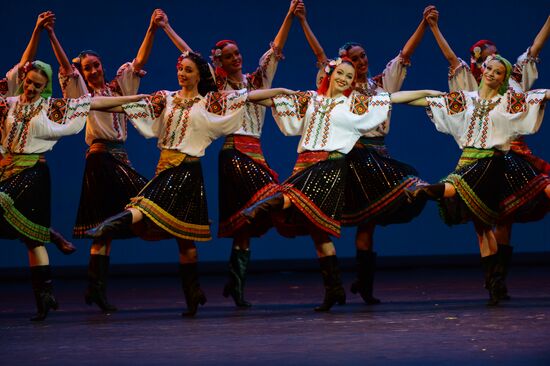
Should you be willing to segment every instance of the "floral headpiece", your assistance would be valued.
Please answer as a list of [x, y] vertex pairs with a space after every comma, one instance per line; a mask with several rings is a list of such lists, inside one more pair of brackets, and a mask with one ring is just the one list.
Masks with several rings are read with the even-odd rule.
[[496, 45], [492, 41], [488, 40], [480, 40], [473, 45], [470, 49], [470, 68], [475, 79], [480, 82], [482, 74], [482, 70], [481, 70], [484, 60], [481, 59], [482, 52], [488, 47], [493, 46], [496, 50]]
[[231, 44], [237, 45], [236, 41], [230, 40], [221, 40], [215, 44], [215, 47], [211, 49], [211, 53], [210, 56], [209, 56], [214, 66], [218, 68], [222, 66], [219, 60], [222, 54], [222, 50], [226, 45]]
[[330, 75], [338, 65], [342, 64], [343, 60], [341, 57], [338, 57], [338, 58], [330, 60], [329, 60], [324, 69], [325, 73], [328, 75]]

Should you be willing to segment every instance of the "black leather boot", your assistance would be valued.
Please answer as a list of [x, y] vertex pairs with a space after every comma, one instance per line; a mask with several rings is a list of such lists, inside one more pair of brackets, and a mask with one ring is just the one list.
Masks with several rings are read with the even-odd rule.
[[50, 239], [52, 243], [56, 246], [58, 250], [67, 255], [74, 253], [76, 251], [76, 247], [70, 242], [64, 238], [61, 234], [51, 228], [49, 229], [50, 235]]
[[499, 262], [498, 254], [494, 254], [492, 255], [481, 258], [482, 265], [484, 269], [485, 275], [485, 279], [486, 287], [489, 292], [490, 298], [486, 305], [490, 306], [497, 306], [500, 300], [500, 295], [502, 292], [503, 286], [502, 267]]
[[408, 202], [411, 203], [417, 200], [425, 199], [436, 200], [444, 197], [445, 189], [445, 183], [436, 183], [438, 184], [426, 185], [417, 185], [413, 187], [407, 188], [404, 191]]
[[96, 227], [86, 231], [85, 234], [87, 236], [94, 239], [106, 238], [110, 238], [118, 236], [124, 237], [130, 230], [132, 222], [132, 213], [128, 210], [124, 210], [124, 211], [107, 219], [100, 224]]
[[373, 296], [373, 284], [376, 267], [376, 259], [377, 255], [375, 252], [362, 250], [357, 250], [356, 255], [356, 264], [357, 278], [351, 286], [351, 292], [356, 295], [358, 292], [366, 304], [379, 304], [381, 301]]
[[30, 267], [32, 285], [35, 297], [37, 310], [37, 314], [29, 320], [34, 321], [41, 321], [45, 320], [50, 309], [57, 310], [58, 308], [58, 303], [54, 296], [53, 297], [52, 289], [51, 270], [49, 265], [42, 266], [34, 266]]
[[208, 301], [200, 287], [198, 279], [197, 263], [188, 263], [186, 264], [180, 264], [180, 275], [182, 283], [182, 289], [186, 299], [187, 311], [182, 313], [182, 317], [193, 316], [196, 314], [199, 304], [203, 305]]
[[506, 282], [507, 277], [510, 263], [513, 252], [513, 247], [509, 245], [498, 244], [498, 250], [497, 254], [499, 263], [500, 263], [502, 271], [502, 285], [501, 292], [499, 295], [500, 300], [510, 300], [511, 298], [508, 293]]
[[336, 255], [332, 256], [328, 256], [319, 258], [320, 267], [324, 283], [325, 293], [323, 303], [314, 309], [315, 311], [322, 312], [329, 311], [335, 303], [342, 305], [346, 303], [346, 294], [341, 281]]
[[243, 216], [247, 219], [249, 223], [253, 223], [259, 218], [268, 214], [282, 209], [284, 205], [284, 195], [279, 192], [275, 194], [257, 202], [242, 212]]
[[250, 258], [250, 250], [237, 249], [233, 248], [231, 254], [229, 265], [229, 275], [228, 282], [224, 285], [223, 296], [226, 297], [231, 296], [233, 299], [237, 307], [246, 308], [250, 307], [252, 305], [244, 299], [244, 289], [245, 281], [248, 265]]
[[102, 255], [91, 255], [89, 263], [88, 272], [89, 285], [85, 294], [85, 300], [86, 304], [91, 305], [94, 303], [105, 313], [109, 313], [117, 311], [117, 308], [113, 305], [109, 303], [106, 297], [106, 287], [109, 269], [110, 257]]

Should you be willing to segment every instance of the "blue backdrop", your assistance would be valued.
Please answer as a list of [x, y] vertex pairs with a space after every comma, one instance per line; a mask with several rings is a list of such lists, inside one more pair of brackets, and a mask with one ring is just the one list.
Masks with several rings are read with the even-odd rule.
[[[187, 2], [135, 0], [131, 2], [98, 0], [94, 2], [44, 1], [13, 1], [3, 4], [3, 13], [0, 70], [6, 71], [19, 61], [40, 12], [50, 9], [57, 14], [56, 32], [70, 59], [84, 49], [96, 49], [102, 56], [108, 77], [112, 78], [120, 64], [135, 57], [155, 6], [166, 10], [173, 28], [195, 49], [207, 56], [212, 45], [219, 39], [235, 39], [243, 52], [244, 71], [252, 71], [276, 34], [290, 3], [286, 0], [259, 1], [255, 0]], [[335, 56], [340, 45], [351, 40], [363, 43], [368, 53], [371, 74], [380, 73], [388, 61], [396, 55], [416, 28], [427, 3], [411, 1], [378, 2], [306, 0], [309, 22], [329, 56]], [[516, 1], [506, 0], [498, 2], [480, 2], [474, 7], [458, 1], [436, 1], [440, 14], [440, 28], [458, 56], [468, 61], [469, 46], [481, 38], [494, 40], [502, 55], [514, 61], [528, 47], [548, 16], [548, 6], [537, 0]], [[400, 105], [393, 108], [392, 129], [386, 141], [393, 156], [415, 166], [427, 181], [436, 181], [453, 169], [460, 153], [451, 137], [436, 132], [423, 109]], [[375, 236], [376, 249], [381, 256], [477, 253], [477, 242], [471, 225], [448, 227], [439, 220], [436, 204], [430, 202], [420, 217], [408, 224], [377, 228]], [[83, 133], [61, 140], [47, 156], [52, 175], [52, 225], [67, 235], [71, 232], [78, 204], [86, 147]], [[285, 60], [280, 63], [273, 85], [299, 89], [314, 89], [315, 59], [306, 42], [299, 23], [295, 20], [284, 50]], [[447, 64], [428, 28], [423, 40], [414, 55], [403, 89], [432, 89], [447, 90]], [[159, 29], [147, 67], [148, 75], [142, 80], [140, 92], [147, 93], [162, 89], [178, 89], [175, 64], [179, 52]], [[177, 262], [177, 249], [174, 240], [150, 243], [135, 239], [113, 242], [112, 263]], [[278, 259], [315, 257], [310, 238], [285, 239], [272, 231], [260, 239], [253, 240], [253, 259]], [[295, 159], [298, 139], [281, 136], [268, 112], [262, 140], [267, 160], [283, 179], [289, 175]], [[159, 155], [155, 140], [145, 140], [130, 127], [127, 146], [130, 157], [138, 171], [151, 178]], [[514, 226], [513, 242], [517, 251], [546, 251], [550, 249], [547, 219], [540, 222]], [[217, 157], [222, 141], [217, 141], [208, 148], [203, 164], [213, 233], [217, 232]], [[0, 267], [27, 266], [26, 248], [17, 241], [0, 240]], [[67, 257], [48, 245], [53, 265], [83, 265], [88, 261], [90, 240], [74, 240], [79, 252]], [[226, 261], [232, 243], [226, 238], [198, 244], [201, 261]], [[544, 142], [549, 129], [543, 125], [539, 133], [527, 139], [536, 155], [550, 159], [550, 148]], [[336, 243], [339, 256], [354, 256], [354, 229], [345, 229]], [[540, 77], [535, 87], [550, 87], [550, 77], [545, 59], [550, 53], [548, 44], [541, 54]], [[46, 34], [43, 32], [37, 58], [56, 65]], [[54, 83], [54, 96], [60, 96], [59, 86]]]

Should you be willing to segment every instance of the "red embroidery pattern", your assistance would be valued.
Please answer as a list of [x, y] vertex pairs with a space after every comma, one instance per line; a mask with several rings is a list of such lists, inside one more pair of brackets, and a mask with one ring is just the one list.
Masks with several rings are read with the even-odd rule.
[[448, 113], [450, 115], [456, 114], [464, 111], [466, 107], [464, 95], [462, 91], [455, 91], [457, 92], [452, 92], [445, 95], [445, 99], [447, 107]]
[[518, 113], [525, 112], [527, 109], [526, 98], [526, 94], [524, 93], [517, 93], [510, 90], [508, 93], [508, 103], [507, 112], [510, 113]]
[[369, 108], [369, 103], [371, 99], [371, 97], [363, 94], [354, 93], [353, 99], [350, 104], [350, 111], [355, 114], [359, 115], [363, 115], [368, 112]]
[[206, 106], [207, 111], [214, 114], [220, 115], [224, 115], [226, 111], [226, 99], [221, 92], [212, 92], [208, 94], [208, 96]]
[[4, 78], [0, 80], [0, 96], [7, 96], [8, 90], [8, 83], [6, 78]]
[[23, 105], [17, 102], [15, 107], [12, 126], [10, 128], [7, 145], [11, 152], [23, 153], [27, 140], [31, 119], [40, 113], [43, 107], [44, 98], [36, 105], [32, 104], [28, 105]]
[[479, 131], [477, 135], [480, 136], [480, 148], [486, 148], [487, 136], [488, 136], [489, 116], [490, 111], [496, 107], [500, 103], [501, 99], [500, 97], [494, 101], [489, 101], [481, 99], [471, 98], [474, 105], [474, 110], [470, 122], [467, 133], [467, 145], [473, 146], [475, 142], [475, 138], [474, 134], [477, 129]]
[[148, 103], [150, 107], [152, 110], [152, 117], [156, 119], [157, 118], [159, 117], [166, 106], [166, 96], [164, 93], [160, 92], [156, 92], [147, 98], [149, 103]]
[[50, 107], [48, 113], [48, 118], [52, 121], [56, 123], [61, 124], [64, 120], [65, 115], [67, 110], [67, 100], [65, 99], [57, 98], [53, 99], [53, 97], [50, 101]]

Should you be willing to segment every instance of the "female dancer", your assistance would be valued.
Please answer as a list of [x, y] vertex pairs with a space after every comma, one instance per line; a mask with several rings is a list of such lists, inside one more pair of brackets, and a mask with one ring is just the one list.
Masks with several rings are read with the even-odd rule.
[[[355, 91], [351, 92], [356, 73], [352, 60], [339, 58], [329, 62], [325, 68], [326, 73], [317, 92], [311, 91], [290, 96], [282, 95], [261, 102], [273, 107], [274, 117], [284, 135], [302, 135], [297, 151], [299, 155], [292, 176], [279, 186], [259, 197], [256, 203], [242, 212], [243, 216], [255, 226], [270, 217], [266, 214], [291, 208], [283, 214], [284, 218], [276, 219], [276, 227], [283, 236], [311, 235], [318, 255], [325, 288], [325, 296], [322, 304], [314, 309], [318, 311], [328, 311], [336, 303], [345, 304], [345, 293], [340, 279], [335, 248], [329, 236], [340, 236], [340, 219], [344, 201], [344, 191], [347, 167], [345, 156], [361, 136], [387, 120], [391, 102], [401, 103], [437, 93], [425, 91], [407, 92], [399, 92], [392, 94], [391, 99], [388, 93], [380, 93], [376, 95], [368, 95]], [[249, 97], [251, 101], [269, 98], [273, 89], [269, 90], [251, 92]]]
[[86, 96], [76, 99], [51, 99], [52, 81], [51, 66], [40, 61], [25, 64], [21, 71], [23, 82], [19, 89], [20, 96], [0, 98], [0, 136], [4, 155], [1, 162], [0, 177], [0, 205], [2, 209], [2, 216], [0, 220], [0, 233], [2, 237], [12, 239], [19, 238], [26, 244], [31, 268], [31, 278], [38, 312], [31, 320], [40, 321], [45, 319], [50, 309], [58, 309], [58, 304], [52, 292], [51, 270], [47, 251], [43, 244], [51, 240], [50, 219], [50, 185], [49, 170], [43, 154], [52, 149], [58, 139], [64, 136], [76, 134], [82, 130], [90, 109], [108, 108], [128, 102], [138, 100], [139, 96], [128, 97], [109, 100], [95, 99]]
[[[219, 185], [219, 225], [218, 236], [233, 238], [232, 250], [230, 255], [228, 280], [222, 293], [226, 297], [231, 296], [238, 307], [251, 307], [250, 303], [244, 299], [244, 291], [245, 279], [250, 258], [250, 237], [259, 236], [266, 228], [256, 228], [248, 227], [239, 212], [254, 201], [259, 195], [275, 186], [278, 182], [277, 174], [269, 166], [265, 159], [261, 148], [260, 141], [265, 115], [265, 108], [252, 103], [247, 103], [241, 128], [227, 136], [219, 156], [219, 180], [224, 183]], [[300, 0], [292, 0], [285, 18], [269, 49], [260, 59], [259, 66], [254, 72], [244, 74], [242, 68], [242, 56], [236, 41], [224, 40], [217, 42], [211, 51], [211, 58], [215, 67], [214, 76], [218, 90], [237, 90], [245, 88], [250, 91], [270, 87], [277, 68], [278, 61], [282, 59], [282, 52], [294, 17], [293, 13]], [[190, 47], [180, 38], [166, 22], [164, 28], [167, 34], [181, 51], [191, 51]]]
[[[495, 228], [495, 235], [498, 245], [498, 257], [503, 269], [503, 282], [505, 282], [513, 250], [510, 244], [512, 223], [534, 221], [541, 219], [550, 208], [545, 191], [550, 192], [547, 186], [549, 182], [546, 177], [550, 172], [550, 164], [540, 158], [533, 155], [522, 136], [519, 136], [511, 142], [510, 151], [505, 157], [506, 180], [504, 189], [505, 197], [502, 203], [502, 213], [498, 223]], [[449, 63], [449, 90], [453, 91], [462, 90], [472, 91], [477, 90], [482, 77], [481, 66], [488, 56], [498, 53], [496, 45], [488, 40], [481, 40], [477, 42], [470, 48], [471, 62], [469, 67], [464, 61], [457, 57], [443, 36], [438, 26], [439, 13], [434, 9], [426, 8], [424, 15], [442, 52]], [[512, 72], [509, 84], [517, 92], [530, 90], [538, 75], [536, 64], [539, 62], [538, 56], [550, 34], [550, 16], [545, 23], [535, 38], [532, 45], [518, 58]], [[501, 299], [509, 299], [506, 284], [502, 285]], [[524, 163], [517, 165], [518, 159], [524, 159], [529, 166]], [[518, 167], [525, 167], [528, 172], [521, 171]]]
[[[544, 101], [550, 97], [550, 91], [540, 90], [524, 93], [508, 90], [508, 83], [512, 70], [512, 65], [499, 55], [487, 57], [479, 90], [471, 92], [465, 91], [452, 92], [440, 97], [426, 98], [416, 101], [416, 105], [429, 106], [430, 117], [439, 131], [452, 135], [463, 152], [455, 171], [438, 183], [410, 190], [410, 199], [424, 198], [439, 199], [443, 220], [450, 225], [473, 221], [479, 243], [482, 261], [485, 271], [486, 286], [490, 295], [489, 306], [497, 305], [502, 296], [504, 289], [503, 277], [504, 269], [497, 255], [497, 241], [492, 229], [502, 214], [502, 196], [507, 193], [505, 153], [509, 148], [511, 140], [520, 135], [531, 134], [537, 131], [542, 121]], [[538, 173], [523, 159], [512, 157], [519, 170], [526, 175], [527, 181]]]
[[[406, 200], [404, 188], [413, 187], [422, 181], [418, 177], [418, 172], [411, 166], [391, 157], [385, 143], [385, 137], [389, 132], [390, 122], [389, 118], [376, 128], [365, 133], [346, 157], [349, 173], [346, 180], [345, 201], [342, 216], [342, 226], [357, 226], [355, 242], [356, 248], [356, 279], [351, 287], [351, 292], [360, 294], [366, 304], [377, 304], [381, 301], [373, 296], [373, 284], [376, 265], [376, 254], [373, 250], [375, 226], [409, 222], [421, 212], [425, 203], [419, 200], [411, 204]], [[389, 62], [382, 73], [372, 78], [368, 77], [368, 58], [362, 45], [355, 42], [349, 42], [340, 47], [339, 54], [351, 59], [357, 71], [355, 86], [357, 90], [368, 95], [374, 95], [385, 92], [394, 92], [400, 90], [406, 75], [406, 71], [410, 64], [410, 58], [423, 37], [427, 22], [423, 18], [418, 27], [397, 56]], [[299, 4], [296, 9], [295, 14], [300, 21], [307, 39], [320, 65], [326, 65], [327, 59], [324, 51], [307, 22], [305, 5]], [[429, 9], [436, 9], [432, 5]]]
[[[49, 10], [40, 14], [37, 18], [36, 24], [28, 44], [18, 64], [9, 70], [4, 79], [0, 80], [0, 96], [5, 97], [13, 96], [17, 95], [17, 90], [22, 83], [24, 74], [22, 70], [27, 63], [33, 61], [37, 52], [39, 43], [40, 35], [43, 29], [46, 29], [51, 38], [55, 21], [55, 14]], [[50, 234], [51, 240], [62, 253], [67, 254], [73, 253], [76, 249], [72, 243], [68, 241], [58, 232], [50, 227]], [[0, 153], [2, 153], [1, 148]]]
[[232, 133], [238, 129], [243, 117], [247, 94], [244, 90], [231, 93], [217, 93], [208, 65], [198, 54], [186, 52], [179, 57], [177, 64], [177, 75], [181, 90], [173, 92], [159, 91], [141, 102], [123, 106], [124, 111], [141, 134], [148, 138], [156, 137], [161, 154], [154, 178], [135, 196], [121, 213], [106, 220], [85, 233], [95, 239], [106, 239], [126, 233], [132, 226], [136, 226], [142, 237], [149, 240], [158, 240], [172, 237], [176, 239], [179, 249], [180, 273], [188, 311], [181, 316], [195, 315], [199, 305], [206, 303], [206, 298], [199, 285], [197, 269], [197, 251], [194, 241], [206, 241], [211, 239], [204, 186], [200, 159], [211, 142], [221, 136]]
[[[98, 225], [107, 218], [123, 210], [130, 198], [135, 196], [145, 185], [147, 180], [132, 167], [124, 145], [127, 138], [127, 121], [124, 113], [94, 112], [88, 115], [85, 140], [89, 147], [86, 153], [86, 161], [79, 206], [73, 237], [84, 238], [85, 231]], [[75, 67], [71, 67], [68, 59], [59, 42], [54, 38], [52, 42], [61, 65], [65, 65], [69, 72], [61, 72], [60, 83], [66, 97], [75, 97], [89, 93], [93, 95], [110, 96], [133, 95], [137, 93], [141, 78], [146, 73], [143, 69], [149, 57], [157, 27], [156, 23], [164, 14], [162, 10], [157, 9], [152, 13], [149, 26], [135, 59], [122, 65], [111, 82], [107, 82], [100, 56], [93, 50], [82, 51], [73, 61]], [[112, 238], [101, 238], [93, 241], [90, 251], [88, 274], [89, 282], [84, 301], [89, 305], [96, 303], [103, 312], [112, 312], [118, 309], [107, 300], [106, 291]], [[133, 233], [126, 233], [115, 238], [120, 239], [131, 237]]]

